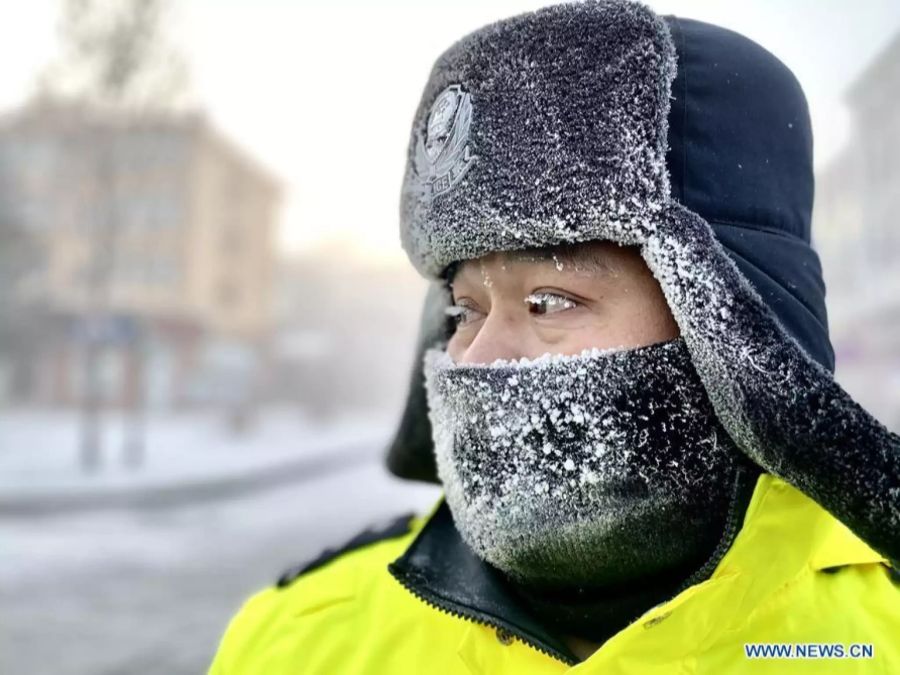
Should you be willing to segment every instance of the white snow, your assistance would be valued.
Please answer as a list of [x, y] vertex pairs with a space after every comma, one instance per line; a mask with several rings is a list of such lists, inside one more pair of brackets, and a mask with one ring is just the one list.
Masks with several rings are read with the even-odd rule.
[[121, 451], [127, 432], [126, 422], [118, 415], [107, 415], [102, 425], [103, 464], [100, 470], [89, 475], [81, 471], [79, 464], [80, 417], [76, 411], [66, 410], [56, 411], [21, 409], [0, 411], [0, 493], [6, 498], [44, 494], [83, 493], [168, 486], [181, 483], [194, 483], [230, 476], [238, 476], [257, 469], [288, 464], [360, 443], [385, 446], [394, 429], [395, 419], [357, 415], [334, 420], [326, 425], [318, 424], [293, 409], [266, 409], [245, 435], [234, 435], [227, 430], [221, 415], [202, 413], [174, 415], [153, 415], [147, 419], [143, 433], [147, 461], [137, 470], [123, 465]]
[[[535, 359], [497, 360], [489, 364], [455, 363], [444, 349], [432, 348], [424, 354], [424, 374], [439, 475], [458, 529], [474, 551], [499, 568], [523, 580], [572, 584], [592, 582], [585, 576], [601, 572], [604, 558], [611, 565], [646, 553], [647, 547], [672, 540], [665, 527], [696, 512], [723, 512], [736, 450], [732, 444], [709, 442], [721, 430], [682, 338], [634, 348], [592, 349], [573, 355], [547, 354]], [[540, 571], [534, 568], [535, 556], [543, 561]], [[584, 566], [584, 559], [595, 559], [596, 565]]]

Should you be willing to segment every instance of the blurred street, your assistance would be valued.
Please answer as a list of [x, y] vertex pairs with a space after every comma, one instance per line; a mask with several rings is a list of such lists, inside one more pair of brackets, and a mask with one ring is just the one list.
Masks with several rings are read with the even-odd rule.
[[[298, 476], [320, 472], [368, 453], [371, 447], [388, 442], [393, 421], [380, 415], [346, 412], [325, 424], [295, 407], [272, 407], [257, 411], [241, 432], [231, 428], [226, 415], [214, 410], [148, 414], [137, 430], [127, 416], [113, 410], [106, 413], [99, 444], [98, 467], [86, 473], [78, 463], [82, 421], [77, 411], [23, 408], [0, 411], [0, 515], [154, 504], [189, 503], [203, 498], [230, 495], [282, 480], [289, 482]], [[140, 462], [133, 462], [135, 445], [140, 446]]]
[[[411, 120], [430, 64], [463, 34], [505, 16], [552, 3], [547, 0], [514, 0], [483, 3], [312, 3], [191, 0], [52, 0], [7, 5], [0, 25], [0, 187], [0, 675], [204, 675], [228, 621], [253, 592], [273, 583], [282, 571], [401, 513], [428, 511], [440, 494], [438, 487], [394, 481], [383, 468], [385, 452], [418, 385], [412, 378], [429, 281], [414, 269], [396, 220]], [[759, 41], [792, 69], [808, 99], [815, 140], [815, 201], [811, 244], [821, 258], [836, 379], [859, 403], [892, 430], [900, 431], [900, 126], [893, 102], [900, 99], [900, 2], [877, 0], [852, 13], [835, 3], [710, 3], [700, 0], [654, 0], [653, 9], [733, 28]]]
[[402, 483], [389, 477], [381, 464], [380, 448], [372, 448], [371, 458], [315, 479], [225, 501], [212, 501], [193, 506], [96, 512], [48, 517], [1, 517], [0, 527], [0, 672], [12, 675], [114, 675], [194, 675], [205, 672], [226, 623], [250, 593], [269, 584], [288, 566], [316, 556], [326, 546], [341, 543], [371, 523], [378, 523], [409, 510], [425, 511], [440, 494], [435, 487]]

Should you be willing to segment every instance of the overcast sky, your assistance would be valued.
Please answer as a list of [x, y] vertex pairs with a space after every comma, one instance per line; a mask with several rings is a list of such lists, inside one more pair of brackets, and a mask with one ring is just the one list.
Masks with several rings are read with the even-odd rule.
[[[380, 258], [395, 259], [402, 256], [397, 230], [398, 197], [410, 121], [431, 65], [439, 53], [463, 34], [494, 20], [548, 4], [537, 0], [473, 0], [396, 2], [265, 0], [181, 0], [171, 34], [190, 64], [193, 90], [216, 124], [280, 177], [288, 189], [279, 241], [285, 250], [297, 252], [331, 237]], [[732, 28], [759, 42], [783, 60], [796, 73], [809, 99], [815, 134], [816, 166], [825, 164], [846, 140], [849, 123], [841, 96], [847, 85], [900, 28], [900, 2], [893, 0], [759, 0], [741, 3], [706, 0], [652, 0], [649, 4], [658, 12], [700, 19]], [[35, 74], [54, 56], [59, 0], [32, 0], [19, 3], [6, 2], [0, 10], [0, 110], [16, 106], [30, 93]]]

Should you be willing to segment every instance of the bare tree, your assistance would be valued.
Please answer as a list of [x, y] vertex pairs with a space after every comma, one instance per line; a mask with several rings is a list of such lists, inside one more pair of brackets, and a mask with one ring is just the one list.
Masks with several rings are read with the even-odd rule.
[[[0, 354], [6, 353], [11, 356], [17, 353], [17, 348], [35, 335], [30, 329], [33, 325], [34, 313], [21, 311], [21, 296], [28, 290], [24, 287], [28, 282], [32, 272], [40, 266], [42, 255], [33, 235], [7, 212], [2, 212], [0, 216], [0, 317], [5, 317], [0, 323]], [[16, 316], [15, 321], [9, 319]]]
[[[77, 152], [88, 167], [90, 175], [82, 177], [89, 197], [91, 251], [87, 282], [88, 298], [83, 356], [84, 388], [81, 396], [83, 417], [80, 451], [81, 466], [86, 472], [98, 469], [101, 462], [101, 416], [103, 399], [99, 365], [105, 337], [110, 325], [110, 281], [115, 268], [117, 231], [124, 211], [123, 177], [129, 175], [132, 161], [126, 143], [130, 131], [148, 115], [177, 110], [187, 103], [187, 70], [181, 57], [167, 42], [164, 29], [171, 6], [168, 0], [66, 0], [60, 25], [62, 56], [40, 78], [37, 95], [40, 100], [76, 104], [81, 111], [88, 111], [85, 133], [80, 135], [71, 151]], [[135, 467], [143, 462], [143, 368], [141, 364], [137, 396], [131, 403], [131, 422], [124, 449], [124, 462]], [[130, 345], [137, 363], [144, 364], [141, 331], [137, 331]]]
[[[45, 304], [35, 300], [34, 291], [40, 282], [45, 262], [44, 252], [32, 230], [21, 222], [10, 209], [4, 209], [0, 214], [0, 362], [8, 378], [4, 384], [9, 386], [9, 393], [14, 396], [31, 394], [32, 376], [40, 346], [48, 334], [49, 323]], [[8, 187], [0, 179], [0, 201], [9, 197]]]
[[60, 27], [62, 57], [39, 78], [38, 95], [75, 100], [111, 110], [120, 114], [172, 109], [185, 104], [188, 90], [186, 65], [179, 53], [168, 44], [164, 30], [168, 16], [172, 8], [170, 0], [66, 0]]

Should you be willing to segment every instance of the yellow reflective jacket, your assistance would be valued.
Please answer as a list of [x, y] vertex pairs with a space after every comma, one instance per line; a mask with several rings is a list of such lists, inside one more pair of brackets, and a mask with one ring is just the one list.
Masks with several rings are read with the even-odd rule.
[[[386, 674], [456, 673], [469, 674], [573, 673], [578, 675], [763, 674], [900, 673], [900, 578], [885, 560], [810, 498], [775, 476], [763, 473], [749, 486], [749, 503], [729, 546], [708, 578], [649, 610], [607, 641], [588, 659], [578, 663], [534, 632], [520, 616], [511, 618], [497, 598], [482, 596], [478, 608], [466, 605], [465, 564], [442, 559], [440, 550], [423, 550], [423, 532], [447, 509], [442, 500], [426, 517], [412, 519], [410, 532], [357, 548], [250, 598], [228, 625], [209, 675]], [[456, 586], [440, 587], [429, 575], [455, 574]], [[415, 556], [428, 556], [433, 570], [416, 567]], [[751, 655], [753, 650], [769, 650], [768, 657]]]

